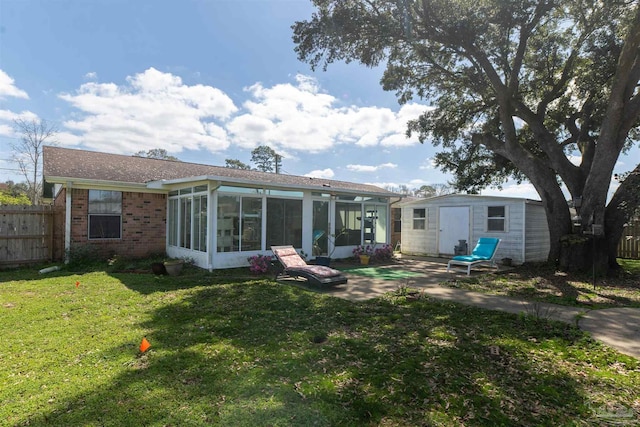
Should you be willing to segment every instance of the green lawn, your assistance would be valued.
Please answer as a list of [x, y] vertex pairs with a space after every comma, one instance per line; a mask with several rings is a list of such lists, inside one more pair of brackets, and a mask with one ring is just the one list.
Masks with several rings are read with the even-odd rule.
[[[632, 408], [639, 412], [640, 362], [594, 342], [578, 330], [564, 324], [426, 300], [408, 301], [399, 294], [357, 304], [247, 275], [247, 270], [211, 274], [188, 267], [180, 277], [156, 277], [150, 274], [106, 272], [74, 273], [62, 271], [44, 275], [28, 270], [0, 272], [0, 425], [59, 426], [287, 426], [572, 425], [597, 423], [614, 413], [632, 416]], [[143, 336], [151, 342], [151, 349], [142, 355], [137, 349]]]
[[445, 285], [492, 294], [512, 296], [522, 298], [565, 305], [583, 307], [587, 309], [595, 309], [621, 307], [640, 307], [640, 260], [618, 259], [622, 269], [615, 277], [598, 277], [594, 279], [592, 275], [570, 275], [557, 271], [551, 267], [544, 265], [533, 265], [519, 267], [509, 271], [468, 278], [459, 278], [448, 281]]

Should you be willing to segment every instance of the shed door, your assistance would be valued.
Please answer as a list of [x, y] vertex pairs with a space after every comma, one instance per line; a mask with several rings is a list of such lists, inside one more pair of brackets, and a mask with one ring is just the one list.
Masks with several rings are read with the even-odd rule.
[[469, 214], [470, 210], [468, 206], [463, 207], [439, 207], [439, 254], [453, 255], [455, 246], [459, 244], [459, 240], [463, 239], [467, 241], [468, 248], [468, 252], [473, 248], [470, 248], [469, 233], [470, 229]]

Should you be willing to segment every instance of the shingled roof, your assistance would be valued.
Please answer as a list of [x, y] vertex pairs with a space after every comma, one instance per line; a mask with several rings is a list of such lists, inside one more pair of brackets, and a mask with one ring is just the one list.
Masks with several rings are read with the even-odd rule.
[[270, 173], [250, 170], [245, 170], [177, 161], [155, 159], [49, 146], [44, 146], [43, 151], [44, 180], [51, 183], [64, 183], [75, 180], [99, 182], [111, 185], [148, 185], [154, 182], [206, 177], [206, 179], [232, 184], [258, 184], [266, 186], [294, 189], [316, 189], [323, 192], [336, 191], [360, 194], [384, 196], [395, 196], [396, 194], [372, 185], [291, 175]]

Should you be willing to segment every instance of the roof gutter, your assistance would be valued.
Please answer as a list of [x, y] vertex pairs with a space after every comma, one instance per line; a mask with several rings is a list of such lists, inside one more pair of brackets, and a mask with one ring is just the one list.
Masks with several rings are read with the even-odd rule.
[[121, 191], [124, 190], [138, 191], [145, 190], [154, 190], [153, 188], [149, 188], [146, 184], [142, 183], [128, 182], [110, 181], [81, 178], [82, 179], [64, 177], [50, 176], [46, 176], [45, 181], [49, 183], [67, 185], [67, 183], [72, 182], [74, 189], [112, 189]]
[[317, 191], [328, 193], [339, 193], [376, 196], [381, 197], [392, 197], [396, 194], [385, 192], [386, 193], [336, 187], [324, 184], [320, 185], [306, 185], [279, 183], [264, 182], [258, 183], [254, 180], [235, 178], [225, 176], [205, 175], [199, 176], [152, 181], [146, 183], [147, 188], [154, 189], [167, 189], [168, 186], [184, 184], [196, 181], [215, 181], [220, 182], [222, 186], [226, 183], [231, 184], [238, 184], [245, 185], [256, 188], [261, 188], [268, 187], [282, 189], [291, 189]]

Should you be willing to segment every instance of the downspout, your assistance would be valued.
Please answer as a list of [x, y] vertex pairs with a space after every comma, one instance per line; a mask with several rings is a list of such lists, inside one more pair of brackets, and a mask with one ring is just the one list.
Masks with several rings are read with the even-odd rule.
[[[388, 244], [391, 245], [391, 235], [392, 231], [391, 230], [392, 214], [391, 209], [392, 211], [392, 205], [393, 205], [402, 201], [403, 197], [404, 196], [400, 196], [396, 201], [389, 203], [389, 209], [387, 217], [387, 236], [386, 240], [390, 243]], [[402, 226], [402, 213], [401, 215], [401, 228]], [[401, 239], [399, 243], [402, 243]], [[396, 248], [391, 248], [394, 249]]]
[[71, 224], [72, 214], [71, 210], [72, 206], [72, 195], [71, 195], [73, 184], [72, 182], [66, 182], [65, 207], [65, 263], [69, 263], [69, 255], [71, 247]]
[[523, 225], [522, 236], [523, 234], [522, 240], [523, 244], [522, 245], [522, 263], [526, 263], [526, 251], [527, 239], [526, 241], [527, 235], [526, 231], [527, 227], [527, 202], [525, 199], [523, 202]]

